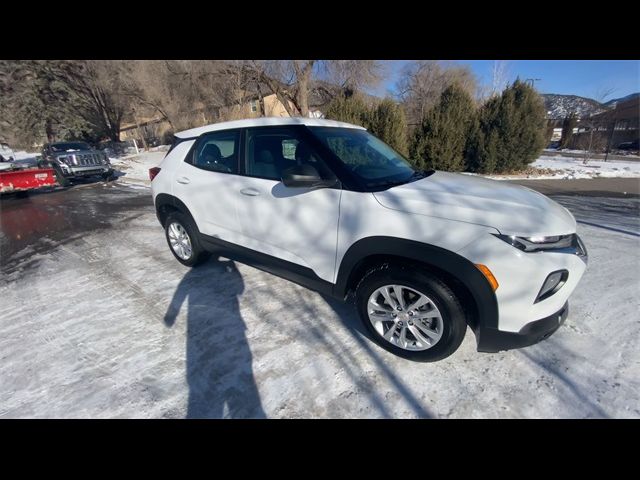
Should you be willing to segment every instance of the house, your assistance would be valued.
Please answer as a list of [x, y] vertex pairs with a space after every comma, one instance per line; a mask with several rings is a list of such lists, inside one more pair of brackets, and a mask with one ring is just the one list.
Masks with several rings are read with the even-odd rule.
[[[600, 135], [606, 136], [606, 142], [613, 150], [621, 143], [638, 141], [640, 137], [640, 96], [634, 96], [628, 99], [620, 101], [615, 103], [615, 108], [609, 110], [591, 117], [589, 126], [596, 129]], [[577, 135], [588, 131], [588, 127], [584, 129], [580, 128]]]

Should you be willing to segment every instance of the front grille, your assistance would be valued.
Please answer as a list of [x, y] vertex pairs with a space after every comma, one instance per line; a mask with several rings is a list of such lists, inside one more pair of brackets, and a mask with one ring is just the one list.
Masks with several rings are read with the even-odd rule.
[[98, 165], [101, 163], [97, 154], [82, 154], [78, 156], [78, 165], [81, 166], [85, 166]]

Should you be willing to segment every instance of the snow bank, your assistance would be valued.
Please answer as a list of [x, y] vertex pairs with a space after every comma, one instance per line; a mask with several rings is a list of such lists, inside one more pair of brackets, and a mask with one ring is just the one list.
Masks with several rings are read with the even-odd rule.
[[582, 179], [605, 178], [640, 178], [640, 161], [632, 161], [614, 160], [610, 161], [596, 160], [589, 160], [585, 166], [583, 159], [558, 156], [549, 156], [543, 155], [530, 165], [530, 169], [523, 173], [510, 175], [486, 175], [487, 178], [499, 180], [526, 179]]
[[169, 147], [165, 145], [163, 146], [151, 148], [148, 152], [116, 158], [110, 158], [111, 163], [119, 176], [119, 181], [130, 184], [149, 187], [150, 186], [149, 169], [157, 166], [161, 163]]

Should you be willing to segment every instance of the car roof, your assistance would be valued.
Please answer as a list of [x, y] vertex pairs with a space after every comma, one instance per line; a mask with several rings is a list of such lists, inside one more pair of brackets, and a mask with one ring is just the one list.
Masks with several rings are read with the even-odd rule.
[[320, 119], [301, 117], [262, 117], [256, 118], [239, 120], [216, 123], [183, 131], [175, 133], [175, 136], [183, 139], [197, 137], [205, 133], [230, 129], [251, 127], [270, 126], [299, 125], [344, 128], [367, 130], [363, 127], [334, 120]]

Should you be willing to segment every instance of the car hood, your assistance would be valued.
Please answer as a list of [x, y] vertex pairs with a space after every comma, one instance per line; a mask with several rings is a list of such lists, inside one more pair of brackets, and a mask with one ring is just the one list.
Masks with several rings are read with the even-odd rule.
[[457, 174], [439, 171], [426, 178], [372, 194], [383, 207], [409, 213], [442, 218], [493, 227], [503, 234], [523, 236], [540, 235], [548, 236], [574, 233], [576, 228], [575, 219], [569, 211], [547, 197], [528, 188], [499, 181], [487, 179], [471, 175]]

